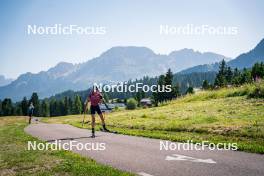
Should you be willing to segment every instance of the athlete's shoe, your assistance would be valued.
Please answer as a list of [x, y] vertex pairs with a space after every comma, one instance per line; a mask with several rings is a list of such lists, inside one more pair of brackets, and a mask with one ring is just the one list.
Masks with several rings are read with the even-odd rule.
[[109, 132], [111, 131], [106, 128], [100, 128], [100, 131], [105, 132]]
[[106, 132], [110, 132], [111, 131], [107, 129], [105, 125], [103, 125], [102, 131]]

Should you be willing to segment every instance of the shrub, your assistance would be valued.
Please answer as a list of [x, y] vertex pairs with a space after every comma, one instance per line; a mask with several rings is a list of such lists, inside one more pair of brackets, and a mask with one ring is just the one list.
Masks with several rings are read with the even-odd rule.
[[187, 91], [186, 89], [186, 94], [194, 94], [194, 90], [193, 87], [188, 87]]
[[248, 96], [250, 98], [264, 98], [264, 84], [262, 83], [261, 83], [257, 84], [257, 85], [254, 89]]
[[137, 105], [137, 101], [133, 98], [131, 98], [127, 100], [127, 109], [131, 110], [136, 109]]

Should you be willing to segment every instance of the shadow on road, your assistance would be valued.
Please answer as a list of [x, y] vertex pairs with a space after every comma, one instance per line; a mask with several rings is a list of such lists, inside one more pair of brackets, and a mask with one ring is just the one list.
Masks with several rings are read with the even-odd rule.
[[80, 139], [91, 138], [91, 136], [87, 137], [83, 137], [71, 138], [72, 137], [66, 138], [55, 139], [44, 141], [47, 142], [54, 142], [58, 140], [63, 140], [61, 141], [66, 140], [75, 140]]

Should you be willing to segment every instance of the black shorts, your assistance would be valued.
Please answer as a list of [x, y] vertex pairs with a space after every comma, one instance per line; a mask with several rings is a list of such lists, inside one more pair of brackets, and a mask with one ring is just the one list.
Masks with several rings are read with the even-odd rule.
[[31, 111], [33, 110], [29, 111], [29, 117], [32, 117], [33, 115], [33, 111]]
[[101, 110], [99, 106], [100, 105], [94, 106], [91, 105], [90, 108], [91, 114], [94, 115], [97, 111], [98, 114], [102, 114]]

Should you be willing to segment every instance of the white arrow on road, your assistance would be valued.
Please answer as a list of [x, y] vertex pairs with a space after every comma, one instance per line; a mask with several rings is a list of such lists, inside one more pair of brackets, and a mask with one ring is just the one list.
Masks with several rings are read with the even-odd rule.
[[148, 174], [144, 172], [139, 172], [138, 175], [143, 176], [154, 176], [149, 174]]
[[199, 162], [213, 164], [217, 163], [214, 160], [210, 159], [203, 159], [195, 158], [188, 156], [181, 155], [177, 154], [173, 154], [172, 156], [166, 156], [165, 160], [170, 161], [184, 161]]

